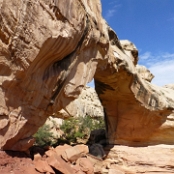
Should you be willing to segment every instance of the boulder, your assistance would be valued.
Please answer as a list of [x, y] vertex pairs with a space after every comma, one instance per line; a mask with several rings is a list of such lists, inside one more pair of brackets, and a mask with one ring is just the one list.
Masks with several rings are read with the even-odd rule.
[[65, 150], [61, 155], [62, 157], [65, 161], [76, 162], [78, 158], [82, 157], [83, 156], [89, 152], [88, 146], [84, 145], [76, 145], [76, 146], [69, 148], [65, 149]]
[[50, 167], [46, 161], [40, 160], [36, 160], [38, 161], [34, 161], [35, 167], [35, 169], [41, 173], [44, 173], [49, 172], [51, 174], [55, 174], [55, 173], [51, 167]]
[[89, 145], [97, 143], [105, 145], [106, 143], [107, 145], [106, 136], [106, 130], [104, 129], [96, 129], [92, 131], [91, 130], [90, 136], [88, 140], [87, 144], [91, 144]]
[[89, 146], [89, 153], [98, 158], [103, 159], [106, 157], [106, 154], [104, 150], [103, 151], [103, 146], [100, 144], [91, 144], [93, 145]]
[[76, 173], [72, 171], [74, 171], [70, 164], [66, 163], [61, 157], [55, 154], [55, 155], [52, 156], [47, 158], [46, 160], [48, 165], [52, 167], [58, 171], [60, 171], [62, 173], [70, 174], [74, 174]]
[[94, 174], [94, 169], [93, 165], [89, 159], [85, 158], [80, 158], [78, 162], [79, 164], [79, 166], [81, 170], [82, 171], [87, 174]]
[[34, 159], [35, 169], [41, 173], [45, 173], [47, 172], [51, 174], [57, 173], [58, 171], [65, 174], [94, 174], [94, 169], [93, 165], [89, 159], [87, 159], [88, 151], [88, 147], [84, 145], [80, 145], [72, 146], [74, 147], [64, 144], [66, 145], [60, 146], [55, 147], [57, 148], [53, 148], [45, 152], [43, 156], [41, 157], [38, 153], [34, 155]]

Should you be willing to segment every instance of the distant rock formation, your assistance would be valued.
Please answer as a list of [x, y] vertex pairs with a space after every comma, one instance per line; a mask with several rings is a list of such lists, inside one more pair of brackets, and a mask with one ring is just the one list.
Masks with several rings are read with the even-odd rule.
[[136, 67], [138, 55], [138, 50], [131, 44], [133, 48], [129, 53], [129, 42], [125, 41], [125, 47], [122, 46], [115, 32], [110, 28], [102, 17], [100, 0], [63, 0], [65, 1], [51, 0], [27, 0], [21, 2], [17, 0], [1, 0], [0, 5], [0, 99], [0, 149], [25, 151], [33, 144], [34, 140], [32, 136], [45, 122], [48, 116], [63, 109], [69, 114], [73, 115], [71, 103], [79, 96], [83, 88], [94, 78], [96, 91], [104, 108], [105, 117], [107, 128], [107, 135], [109, 144], [122, 144], [137, 145], [165, 143], [169, 144], [173, 144], [174, 123], [171, 114], [174, 108], [174, 90], [170, 88], [156, 86], [150, 83], [151, 76], [148, 71]]
[[60, 127], [62, 124], [63, 120], [58, 118], [54, 118], [50, 116], [49, 118], [48, 116], [48, 118], [45, 123], [45, 124], [49, 126], [48, 129], [49, 127], [49, 132], [51, 133], [53, 140], [52, 139], [53, 143], [55, 141], [57, 141], [57, 139], [61, 137], [63, 134], [63, 132], [60, 128]]
[[71, 117], [76, 117], [80, 116], [83, 117], [88, 115], [92, 117], [104, 117], [104, 112], [103, 107], [94, 88], [92, 88], [87, 86], [85, 87], [84, 87], [81, 93], [78, 98], [73, 101], [69, 104], [69, 113], [68, 113], [63, 109], [59, 111], [56, 113], [54, 113], [54, 117], [65, 119]]

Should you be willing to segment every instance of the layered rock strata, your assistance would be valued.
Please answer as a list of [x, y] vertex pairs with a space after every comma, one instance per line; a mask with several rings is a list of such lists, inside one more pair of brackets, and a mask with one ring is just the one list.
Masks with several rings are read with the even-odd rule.
[[[142, 66], [136, 64], [138, 59], [138, 51], [136, 48], [136, 46], [129, 41], [121, 41], [122, 47], [129, 60], [122, 58], [126, 55], [121, 56], [122, 53], [117, 50], [118, 55], [122, 59], [120, 64], [118, 64], [118, 72], [111, 75], [106, 79], [103, 74], [104, 79], [100, 77], [99, 80], [96, 80], [96, 89], [98, 93], [104, 107], [106, 114], [106, 125], [107, 125], [109, 144], [122, 144], [136, 146], [140, 146], [156, 144], [173, 144], [174, 142], [172, 136], [174, 130], [173, 123], [173, 109], [174, 99], [173, 101], [174, 94], [173, 85], [167, 85], [163, 87], [159, 87], [150, 83], [154, 76], [146, 67]], [[131, 67], [131, 62], [127, 62], [130, 60], [133, 62], [134, 68]], [[96, 71], [95, 77], [98, 72]], [[110, 95], [110, 101], [108, 99]], [[100, 74], [103, 72], [101, 70]]]
[[72, 108], [70, 103], [76, 99], [86, 84], [94, 77], [95, 81], [96, 90], [103, 105], [104, 106], [109, 143], [134, 144], [138, 145], [156, 143], [174, 143], [173, 135], [173, 117], [169, 116], [174, 108], [174, 90], [170, 88], [164, 88], [155, 86], [141, 76], [136, 67], [136, 61], [132, 61], [137, 57], [137, 50], [128, 54], [129, 50], [123, 49], [117, 36], [113, 30], [109, 27], [101, 15], [101, 6], [99, 0], [94, 1], [76, 0], [55, 1], [47, 0], [27, 0], [21, 2], [17, 0], [0, 0], [0, 99], [0, 149], [26, 151], [33, 143], [32, 135], [36, 132], [39, 127], [43, 125], [48, 116], [62, 109], [71, 115]]
[[105, 27], [105, 22], [101, 16], [101, 7], [99, 1], [89, 2], [79, 0], [71, 1], [67, 0], [63, 2], [57, 1], [22, 1], [24, 2], [4, 0], [0, 2], [1, 11], [0, 16], [0, 95], [1, 99], [0, 104], [0, 145], [1, 149], [21, 150], [25, 150], [33, 144], [32, 134], [34, 134], [41, 125], [43, 125], [48, 116], [55, 113], [63, 108], [67, 113], [71, 114], [71, 107], [69, 107], [69, 103], [79, 96], [82, 89], [93, 78], [97, 64], [97, 57], [101, 57], [100, 50], [104, 49], [108, 47], [107, 31]]

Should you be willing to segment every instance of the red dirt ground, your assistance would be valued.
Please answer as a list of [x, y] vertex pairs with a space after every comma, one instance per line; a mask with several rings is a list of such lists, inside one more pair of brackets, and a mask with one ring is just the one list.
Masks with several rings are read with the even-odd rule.
[[38, 174], [40, 173], [36, 171], [34, 167], [33, 161], [32, 161], [31, 157], [29, 157], [26, 153], [22, 152], [4, 151], [0, 151], [0, 174]]

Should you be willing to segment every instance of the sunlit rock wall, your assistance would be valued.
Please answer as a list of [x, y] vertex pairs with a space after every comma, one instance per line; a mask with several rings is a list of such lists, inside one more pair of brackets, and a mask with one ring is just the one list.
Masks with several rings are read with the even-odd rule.
[[[77, 98], [86, 84], [94, 77], [95, 81], [96, 90], [104, 107], [108, 134], [108, 139], [109, 143], [124, 143], [128, 144], [133, 143], [138, 144], [156, 142], [174, 143], [170, 136], [173, 132], [173, 120], [168, 117], [174, 108], [174, 89], [158, 87], [149, 83], [146, 77], [141, 75], [136, 67], [136, 63], [129, 52], [126, 47], [122, 47], [116, 34], [107, 24], [101, 16], [101, 8], [100, 1], [70, 0], [61, 1], [55, 0], [28, 0], [24, 1], [12, 0], [0, 0], [0, 99], [0, 148], [7, 150], [27, 150], [33, 143], [32, 135], [36, 132], [39, 127], [43, 125], [48, 116], [64, 108], [67, 113], [71, 113], [71, 108], [70, 103]], [[136, 58], [137, 52], [134, 50], [133, 57]], [[164, 140], [164, 136], [169, 137]]]

